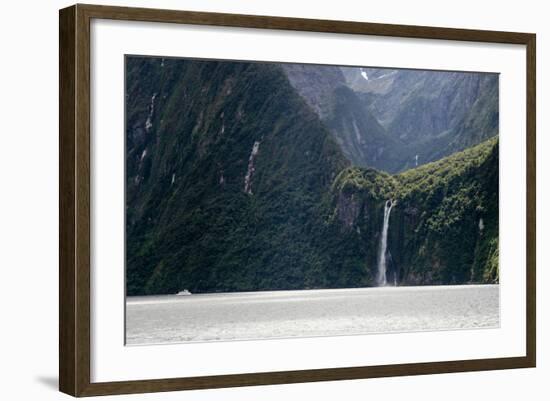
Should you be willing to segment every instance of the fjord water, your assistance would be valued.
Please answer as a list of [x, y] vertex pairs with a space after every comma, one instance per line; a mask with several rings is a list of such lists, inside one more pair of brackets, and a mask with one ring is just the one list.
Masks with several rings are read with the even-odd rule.
[[371, 288], [283, 291], [206, 294], [196, 294], [184, 296], [158, 296], [128, 297], [126, 304], [126, 341], [128, 345], [169, 343], [195, 341], [219, 341], [361, 334], [484, 328], [494, 328], [499, 326], [499, 285], [461, 285], [453, 286], [385, 287]]

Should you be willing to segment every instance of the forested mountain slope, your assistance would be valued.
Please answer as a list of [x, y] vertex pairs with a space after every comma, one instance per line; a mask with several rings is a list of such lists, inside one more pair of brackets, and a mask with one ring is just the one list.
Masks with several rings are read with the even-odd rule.
[[498, 282], [498, 193], [499, 188], [498, 159], [498, 138], [492, 138], [481, 144], [435, 162], [393, 176], [370, 169], [348, 168], [342, 171], [333, 184], [333, 219], [348, 229], [346, 235], [362, 237], [361, 241], [368, 250], [369, 266], [375, 266], [376, 262], [384, 204], [389, 198], [395, 201], [390, 218], [388, 236], [389, 281], [401, 284], [456, 284], [472, 282]]
[[[375, 286], [376, 264], [384, 206], [387, 199], [397, 200], [391, 216], [389, 234], [390, 273], [398, 284], [493, 282], [498, 280], [497, 264], [498, 248], [498, 142], [494, 139], [450, 157], [394, 176], [369, 168], [352, 167], [353, 152], [343, 146], [347, 133], [340, 140], [334, 133], [348, 117], [360, 128], [368, 126], [373, 138], [388, 143], [394, 141], [377, 121], [359, 111], [359, 96], [348, 87], [337, 84], [327, 92], [333, 95], [323, 107], [324, 96], [314, 88], [308, 100], [290, 79], [288, 70], [277, 64], [126, 57], [126, 185], [127, 291], [129, 295], [174, 293], [186, 287], [193, 292], [207, 292]], [[343, 108], [339, 114], [347, 118], [334, 118], [337, 107]], [[355, 129], [351, 123], [338, 132]]]
[[315, 235], [322, 224], [320, 209], [321, 198], [329, 190], [336, 173], [348, 164], [331, 135], [301, 97], [295, 93], [279, 66], [253, 63], [193, 61], [131, 57], [127, 61], [127, 241], [128, 294], [169, 293], [185, 287], [194, 291], [224, 291], [319, 286], [326, 271], [312, 271], [329, 265], [317, 263], [323, 252]]

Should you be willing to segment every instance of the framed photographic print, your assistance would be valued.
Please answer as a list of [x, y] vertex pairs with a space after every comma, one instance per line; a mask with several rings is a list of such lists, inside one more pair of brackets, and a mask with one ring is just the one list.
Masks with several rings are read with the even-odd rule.
[[533, 367], [536, 361], [535, 264], [535, 34], [84, 5], [76, 5], [60, 11], [60, 391], [76, 396], [84, 396]]

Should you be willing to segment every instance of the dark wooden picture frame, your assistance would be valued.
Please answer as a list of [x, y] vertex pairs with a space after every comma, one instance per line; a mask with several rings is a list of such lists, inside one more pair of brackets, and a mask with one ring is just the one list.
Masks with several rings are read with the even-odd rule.
[[[59, 91], [60, 153], [60, 193], [59, 212], [60, 220], [59, 367], [59, 391], [75, 396], [86, 396], [259, 385], [382, 377], [534, 367], [536, 363], [536, 274], [535, 263], [536, 229], [535, 225], [536, 207], [535, 125], [536, 117], [536, 34], [381, 24], [243, 15], [85, 5], [75, 5], [61, 10], [59, 15], [60, 47]], [[93, 18], [102, 19], [173, 23], [218, 26], [383, 36], [526, 45], [526, 84], [527, 114], [526, 125], [527, 161], [526, 294], [526, 356], [517, 357], [339, 368], [145, 380], [92, 383], [90, 377], [91, 350], [90, 317], [90, 83], [90, 23]]]

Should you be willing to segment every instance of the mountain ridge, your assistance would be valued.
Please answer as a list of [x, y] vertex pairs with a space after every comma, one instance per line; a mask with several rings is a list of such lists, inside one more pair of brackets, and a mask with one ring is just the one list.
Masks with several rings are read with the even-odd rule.
[[[328, 122], [336, 104], [359, 106], [360, 99], [346, 87], [335, 86], [330, 93], [341, 91], [339, 102], [327, 102], [325, 121], [290, 81], [284, 68], [273, 64], [136, 57], [126, 57], [126, 113], [127, 177], [126, 216], [127, 294], [134, 295], [175, 293], [184, 288], [197, 292], [246, 291], [313, 288], [349, 288], [375, 285], [377, 251], [384, 204], [399, 182], [412, 188], [408, 181], [371, 168], [353, 167]], [[481, 205], [492, 212], [481, 211], [465, 197], [457, 198], [461, 188], [476, 196], [480, 185], [494, 181], [494, 171], [498, 175], [498, 141], [493, 139], [480, 148], [471, 148], [465, 153], [479, 152], [478, 157], [464, 157], [464, 167], [454, 159], [442, 159], [440, 167], [430, 172], [431, 184], [399, 199], [390, 219], [389, 246], [399, 284], [498, 282], [498, 273], [489, 254], [499, 240], [494, 221], [495, 199], [480, 194]], [[423, 247], [416, 229], [421, 228], [433, 244], [445, 244], [429, 226], [436, 217], [417, 218], [406, 211], [424, 208], [423, 197], [433, 203], [433, 211], [455, 201], [464, 206], [464, 216], [471, 222], [482, 216], [487, 240], [467, 231], [472, 240], [465, 244], [464, 255], [477, 255], [475, 261], [463, 258], [469, 273], [443, 265], [451, 261], [446, 247], [432, 249], [440, 268], [432, 271], [417, 251]], [[446, 166], [455, 171], [457, 187], [438, 174]], [[371, 124], [345, 106], [360, 126]], [[451, 232], [467, 233], [449, 222]], [[483, 170], [475, 160], [488, 160]], [[416, 270], [410, 267], [414, 260], [420, 262]], [[488, 148], [493, 149], [497, 156], [490, 158]], [[420, 169], [404, 173], [412, 177]], [[481, 174], [482, 170], [493, 173], [491, 177]], [[453, 276], [448, 269], [460, 271]]]
[[[498, 74], [373, 68], [325, 66], [313, 66], [314, 74], [307, 74], [309, 66], [282, 65], [290, 82], [316, 112], [334, 135], [349, 160], [356, 166], [372, 167], [392, 173], [403, 171], [421, 164], [428, 163], [475, 145], [498, 134]], [[352, 115], [342, 111], [342, 103], [346, 103], [347, 110], [356, 110]], [[358, 120], [371, 121], [357, 130]], [[343, 99], [342, 92], [346, 87], [348, 92], [347, 99]]]

